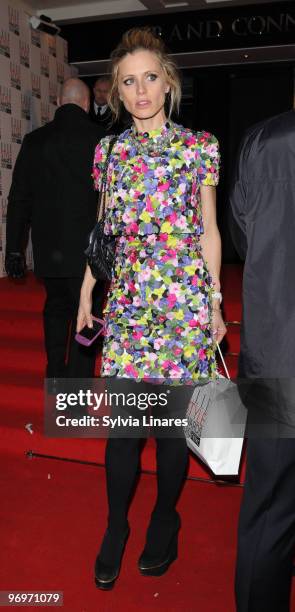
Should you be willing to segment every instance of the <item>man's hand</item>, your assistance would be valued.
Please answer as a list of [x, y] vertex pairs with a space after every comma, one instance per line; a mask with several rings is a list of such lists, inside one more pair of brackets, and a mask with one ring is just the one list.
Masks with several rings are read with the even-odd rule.
[[6, 254], [5, 263], [5, 268], [7, 275], [11, 278], [16, 279], [20, 279], [25, 277], [26, 267], [26, 263], [25, 258], [23, 254], [18, 252], [11, 252]]

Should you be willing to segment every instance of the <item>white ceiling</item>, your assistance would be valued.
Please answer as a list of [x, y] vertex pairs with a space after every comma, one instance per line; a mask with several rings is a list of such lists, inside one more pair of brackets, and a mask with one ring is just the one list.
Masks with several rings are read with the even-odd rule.
[[[83, 21], [104, 19], [113, 17], [114, 18], [138, 15], [149, 15], [176, 11], [197, 10], [244, 5], [253, 5], [257, 4], [257, 0], [87, 0], [83, 1], [79, 0], [26, 0], [26, 3], [32, 7], [38, 15], [43, 13], [49, 17], [54, 21], [63, 24]], [[259, 3], [267, 2], [270, 0], [260, 0]], [[284, 0], [275, 0], [275, 4]]]

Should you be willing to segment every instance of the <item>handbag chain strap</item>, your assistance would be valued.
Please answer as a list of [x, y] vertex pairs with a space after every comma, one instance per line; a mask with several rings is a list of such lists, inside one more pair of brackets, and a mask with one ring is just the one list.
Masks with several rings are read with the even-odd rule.
[[110, 141], [106, 157], [102, 175], [101, 188], [99, 194], [97, 210], [97, 220], [104, 218], [106, 210], [106, 204], [107, 182], [107, 177], [108, 165], [111, 153], [114, 145], [118, 137], [114, 136]]

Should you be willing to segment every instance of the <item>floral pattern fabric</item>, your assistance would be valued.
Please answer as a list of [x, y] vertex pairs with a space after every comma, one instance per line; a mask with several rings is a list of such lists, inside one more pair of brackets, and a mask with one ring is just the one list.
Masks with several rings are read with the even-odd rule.
[[[106, 333], [103, 351], [102, 376], [116, 376], [140, 379], [156, 378], [188, 384], [201, 378], [214, 377], [216, 369], [215, 354], [211, 325], [211, 296], [213, 289], [212, 280], [202, 256], [199, 238], [203, 231], [200, 185], [218, 185], [219, 157], [218, 142], [212, 134], [205, 132], [194, 133], [176, 124], [166, 124], [162, 128], [146, 133], [137, 133], [131, 128], [122, 133], [115, 144], [109, 161], [107, 178], [108, 204], [104, 233], [116, 236], [116, 260], [104, 315], [106, 323]], [[96, 146], [93, 175], [96, 189], [100, 189], [103, 170], [110, 138], [106, 137]]]

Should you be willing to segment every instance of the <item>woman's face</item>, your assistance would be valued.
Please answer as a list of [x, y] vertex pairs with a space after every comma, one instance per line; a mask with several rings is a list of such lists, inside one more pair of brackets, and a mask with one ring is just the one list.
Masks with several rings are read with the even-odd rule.
[[166, 80], [164, 72], [157, 56], [153, 52], [145, 50], [139, 50], [131, 54], [128, 54], [120, 61], [118, 69], [118, 88], [120, 98], [128, 112], [134, 117], [141, 120], [148, 119], [154, 117], [158, 114], [163, 114], [163, 109], [165, 101], [165, 96], [169, 91], [169, 86]]

